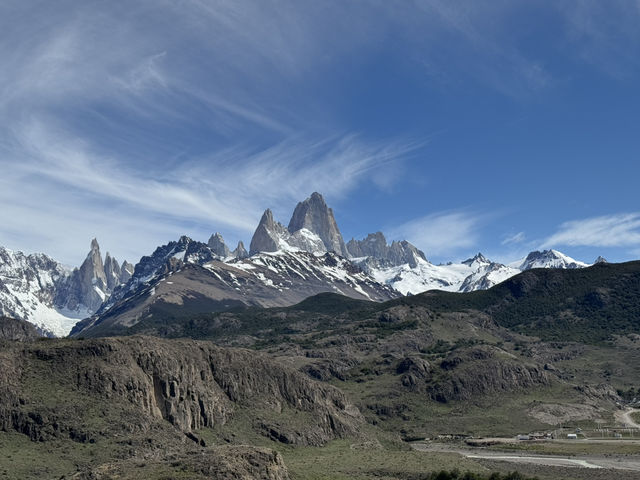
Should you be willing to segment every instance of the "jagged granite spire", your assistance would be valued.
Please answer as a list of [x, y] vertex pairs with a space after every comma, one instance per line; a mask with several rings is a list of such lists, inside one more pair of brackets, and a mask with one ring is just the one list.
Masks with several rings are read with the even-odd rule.
[[347, 245], [348, 252], [354, 257], [368, 257], [374, 260], [369, 266], [375, 265], [386, 266], [395, 266], [407, 264], [414, 268], [420, 259], [427, 261], [424, 253], [406, 240], [400, 241], [393, 241], [391, 245], [387, 245], [387, 240], [382, 232], [375, 232], [367, 235], [365, 239], [359, 241], [352, 238]]
[[104, 267], [104, 273], [105, 273], [107, 289], [111, 291], [117, 286], [121, 283], [121, 268], [118, 263], [116, 259], [110, 256], [108, 251], [105, 256]]
[[243, 242], [239, 241], [235, 250], [231, 253], [234, 258], [239, 259], [243, 259], [249, 257], [249, 254], [244, 246]]
[[73, 311], [84, 308], [90, 311], [94, 311], [98, 309], [110, 292], [98, 242], [95, 238], [91, 241], [90, 251], [81, 266], [73, 271], [65, 286], [58, 291], [56, 297], [56, 305], [66, 308]]
[[306, 229], [315, 234], [322, 240], [327, 251], [335, 252], [344, 257], [349, 257], [349, 253], [345, 244], [334, 217], [332, 209], [328, 207], [320, 193], [314, 192], [311, 196], [296, 206], [288, 226], [288, 230], [290, 234], [295, 234], [298, 230]]
[[133, 274], [135, 266], [125, 260], [122, 264], [121, 267], [121, 273], [120, 282], [124, 284], [125, 282], [126, 284]]
[[488, 264], [493, 263], [485, 257], [481, 252], [480, 252], [475, 255], [475, 256], [464, 261], [461, 263], [470, 266], [475, 263], [478, 264]]
[[229, 257], [231, 253], [229, 249], [226, 245], [222, 236], [219, 232], [214, 233], [209, 239], [207, 244], [210, 247], [214, 254], [220, 257], [225, 258]]
[[272, 211], [268, 208], [264, 213], [252, 238], [250, 245], [250, 255], [260, 252], [273, 252], [280, 249], [280, 243], [283, 238], [288, 236], [288, 232], [284, 226], [278, 222], [275, 222]]

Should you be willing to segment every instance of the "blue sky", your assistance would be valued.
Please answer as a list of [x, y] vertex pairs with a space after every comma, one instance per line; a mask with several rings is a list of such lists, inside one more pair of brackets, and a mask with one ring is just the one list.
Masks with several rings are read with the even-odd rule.
[[184, 233], [202, 241], [218, 230], [232, 246], [240, 238], [247, 244], [265, 207], [285, 224], [297, 202], [317, 190], [325, 195], [347, 240], [381, 229], [391, 239], [410, 239], [434, 262], [463, 259], [479, 251], [497, 260], [511, 261], [537, 248], [555, 248], [586, 262], [601, 254], [613, 262], [640, 258], [640, 158], [640, 3], [636, 1], [372, 1], [198, 1], [54, 2], [4, 0], [0, 6], [0, 245], [29, 252], [41, 250], [68, 264], [80, 264], [94, 235], [116, 257], [132, 261]]

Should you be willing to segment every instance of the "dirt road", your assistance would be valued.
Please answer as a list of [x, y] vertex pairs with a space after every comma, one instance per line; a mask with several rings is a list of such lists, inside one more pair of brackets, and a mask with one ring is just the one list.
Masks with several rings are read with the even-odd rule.
[[544, 455], [522, 452], [514, 453], [510, 452], [490, 451], [482, 449], [469, 449], [453, 445], [443, 444], [416, 443], [411, 446], [418, 451], [434, 451], [456, 453], [472, 459], [500, 461], [521, 464], [531, 464], [552, 467], [565, 467], [595, 469], [615, 469], [640, 472], [640, 456], [622, 456], [618, 457], [599, 455], [569, 456]]
[[633, 428], [640, 428], [640, 424], [634, 421], [631, 415], [636, 412], [640, 412], [640, 409], [629, 408], [625, 410], [616, 411], [614, 414], [616, 421], [628, 427]]

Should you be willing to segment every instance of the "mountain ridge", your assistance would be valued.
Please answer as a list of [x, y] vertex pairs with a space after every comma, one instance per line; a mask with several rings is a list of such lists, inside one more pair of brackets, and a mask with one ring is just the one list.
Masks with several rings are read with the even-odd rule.
[[[175, 283], [166, 276], [175, 274], [190, 285], [188, 291], [197, 296], [202, 295], [199, 309], [208, 304], [214, 309], [257, 305], [266, 307], [301, 301], [300, 296], [328, 292], [342, 293], [357, 298], [382, 301], [401, 295], [410, 295], [433, 289], [460, 292], [487, 289], [523, 271], [533, 268], [582, 268], [588, 266], [555, 250], [533, 251], [523, 258], [507, 265], [491, 261], [480, 253], [460, 263], [433, 265], [424, 253], [406, 240], [388, 242], [382, 232], [371, 233], [361, 240], [352, 239], [345, 243], [333, 213], [320, 193], [315, 192], [297, 204], [286, 227], [274, 219], [272, 210], [266, 209], [253, 235], [248, 253], [241, 240], [232, 251], [219, 232], [213, 233], [205, 244], [185, 236], [158, 247], [151, 255], [144, 256], [134, 266], [125, 261], [120, 265], [108, 252], [103, 260], [97, 240], [92, 240], [90, 250], [81, 266], [72, 270], [66, 269], [49, 257], [24, 257], [34, 264], [16, 274], [5, 274], [18, 260], [0, 254], [0, 313], [36, 322], [39, 327], [57, 335], [65, 335], [78, 320], [103, 315], [111, 308], [147, 304], [142, 295], [152, 296], [154, 286], [162, 279], [168, 282], [161, 288]], [[180, 265], [205, 265], [205, 270], [194, 273], [204, 283], [200, 287], [180, 273]], [[16, 278], [37, 279], [21, 287], [22, 302], [16, 292]], [[175, 304], [183, 299], [192, 304], [186, 291], [174, 292], [171, 301]], [[131, 303], [134, 296], [141, 301]]]

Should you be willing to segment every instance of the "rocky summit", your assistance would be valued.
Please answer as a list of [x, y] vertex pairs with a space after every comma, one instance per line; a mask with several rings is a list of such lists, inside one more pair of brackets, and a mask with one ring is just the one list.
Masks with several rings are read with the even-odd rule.
[[349, 253], [336, 223], [332, 209], [328, 207], [320, 193], [314, 192], [309, 198], [297, 204], [292, 216], [288, 225], [288, 231], [293, 235], [304, 229], [316, 235], [321, 239], [326, 251], [330, 252], [334, 252], [344, 257], [349, 257]]

